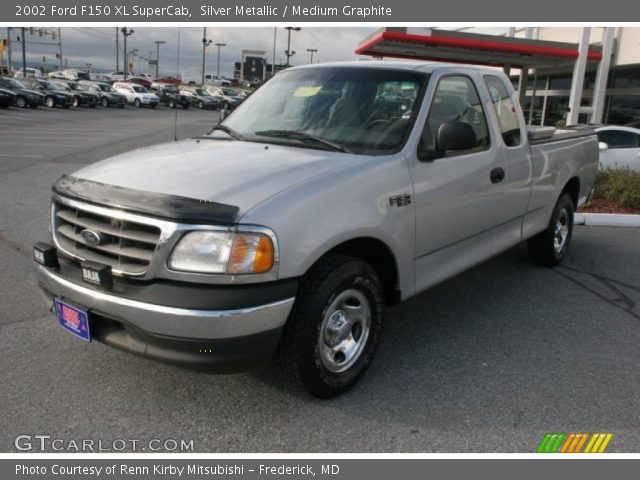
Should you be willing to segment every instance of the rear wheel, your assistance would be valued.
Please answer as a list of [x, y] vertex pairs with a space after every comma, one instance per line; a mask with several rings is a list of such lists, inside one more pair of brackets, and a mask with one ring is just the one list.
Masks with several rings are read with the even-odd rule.
[[108, 108], [109, 104], [109, 100], [105, 97], [103, 97], [100, 102], [102, 107], [104, 108]]
[[569, 194], [562, 193], [555, 207], [549, 224], [546, 230], [528, 240], [527, 244], [531, 260], [535, 263], [547, 266], [554, 266], [560, 263], [564, 258], [569, 247], [572, 236], [574, 216], [574, 204]]
[[141, 103], [140, 99], [135, 99], [134, 102], [134, 107], [139, 108], [141, 107]]
[[78, 97], [74, 97], [72, 105], [74, 108], [78, 106], [79, 102], [77, 98]]
[[333, 254], [328, 256], [311, 269], [301, 282], [299, 293], [284, 332], [279, 351], [278, 359], [282, 368], [291, 381], [302, 386], [310, 393], [319, 398], [330, 398], [340, 394], [355, 384], [363, 375], [373, 360], [382, 335], [383, 313], [383, 289], [376, 272], [366, 263], [354, 257]]
[[199, 109], [204, 109], [204, 103], [201, 99], [199, 102], [198, 100], [197, 107]]
[[48, 96], [47, 98], [46, 96], [45, 105], [49, 108], [53, 108], [55, 104], [54, 98], [50, 96]]

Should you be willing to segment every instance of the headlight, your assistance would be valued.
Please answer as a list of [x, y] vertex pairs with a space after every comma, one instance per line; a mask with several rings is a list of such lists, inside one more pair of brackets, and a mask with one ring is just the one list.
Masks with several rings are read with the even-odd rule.
[[267, 272], [273, 267], [275, 254], [273, 242], [269, 236], [259, 233], [244, 233], [201, 231], [193, 231], [185, 235], [174, 248], [169, 259], [169, 268], [186, 272], [220, 274], [254, 274]]

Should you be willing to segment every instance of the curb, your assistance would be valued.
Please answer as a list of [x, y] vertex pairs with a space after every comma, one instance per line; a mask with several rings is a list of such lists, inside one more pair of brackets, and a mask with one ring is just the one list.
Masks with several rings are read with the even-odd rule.
[[640, 228], [640, 215], [632, 214], [617, 214], [595, 213], [574, 213], [574, 224], [578, 225], [593, 226], [624, 227]]

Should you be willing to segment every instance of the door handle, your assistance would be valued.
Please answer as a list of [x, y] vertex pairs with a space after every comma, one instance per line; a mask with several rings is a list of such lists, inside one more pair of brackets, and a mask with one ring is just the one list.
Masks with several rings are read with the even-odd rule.
[[505, 172], [503, 168], [501, 167], [497, 167], [493, 169], [492, 169], [490, 173], [490, 178], [491, 182], [495, 184], [500, 182], [504, 180], [505, 176]]

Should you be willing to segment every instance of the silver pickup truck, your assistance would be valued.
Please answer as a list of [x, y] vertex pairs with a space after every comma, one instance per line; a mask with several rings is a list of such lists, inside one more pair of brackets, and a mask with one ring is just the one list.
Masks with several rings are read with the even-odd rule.
[[171, 363], [225, 372], [275, 360], [291, 379], [319, 398], [337, 395], [360, 379], [372, 361], [382, 337], [383, 310], [525, 240], [533, 262], [553, 267], [564, 258], [571, 240], [574, 210], [589, 197], [598, 165], [598, 140], [590, 127], [527, 129], [509, 79], [497, 70], [426, 63], [356, 62], [291, 68], [275, 76], [205, 136], [136, 150], [92, 165], [59, 179], [53, 186], [50, 241], [34, 245], [37, 276], [47, 302], [62, 327], [87, 341], [93, 339], [132, 353]]

